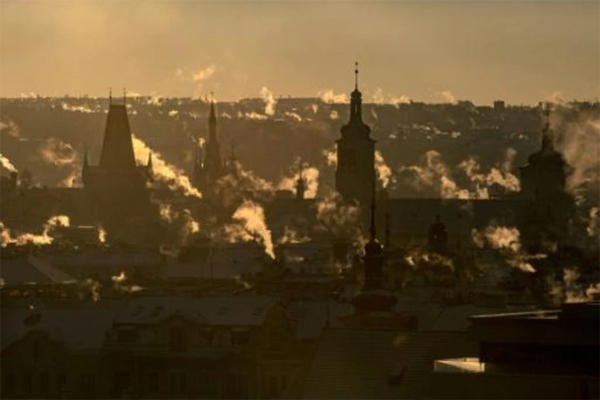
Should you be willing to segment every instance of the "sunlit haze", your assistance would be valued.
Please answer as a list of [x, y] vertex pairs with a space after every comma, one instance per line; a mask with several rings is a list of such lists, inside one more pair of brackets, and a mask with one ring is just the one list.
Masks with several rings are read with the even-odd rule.
[[403, 95], [420, 102], [443, 102], [452, 97], [486, 105], [499, 98], [514, 104], [531, 104], [558, 95], [566, 99], [596, 99], [600, 90], [600, 3], [596, 1], [403, 1], [255, 2], [153, 1], [2, 1], [0, 19], [0, 96], [9, 98], [34, 93], [44, 96], [81, 95], [106, 96], [109, 87], [120, 92], [122, 87], [133, 93], [193, 97], [215, 91], [219, 101], [259, 96], [261, 88], [266, 87], [277, 96], [312, 97], [321, 91], [331, 89], [335, 93], [347, 93], [352, 89], [354, 61], [360, 62], [360, 84], [367, 102], [371, 101], [379, 88], [385, 102]]

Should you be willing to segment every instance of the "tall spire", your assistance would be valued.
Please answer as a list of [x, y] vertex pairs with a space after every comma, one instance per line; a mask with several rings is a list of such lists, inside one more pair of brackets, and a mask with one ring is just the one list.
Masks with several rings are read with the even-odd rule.
[[123, 105], [126, 105], [126, 90], [127, 89], [123, 88]]
[[109, 87], [109, 105], [113, 104], [112, 103], [112, 89], [113, 88]]
[[543, 120], [543, 124], [544, 124], [542, 132], [542, 150], [551, 149], [553, 148], [553, 141], [552, 132], [550, 128], [550, 121], [551, 103], [546, 103], [543, 112], [542, 116]]
[[357, 123], [362, 123], [362, 97], [361, 93], [358, 89], [358, 62], [355, 62], [355, 90], [351, 93], [350, 112], [350, 121]]

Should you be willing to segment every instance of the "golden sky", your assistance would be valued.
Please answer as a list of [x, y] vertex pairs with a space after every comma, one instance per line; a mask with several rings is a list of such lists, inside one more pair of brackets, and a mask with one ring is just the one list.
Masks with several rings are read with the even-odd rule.
[[218, 100], [233, 100], [242, 97], [258, 97], [263, 86], [278, 96], [311, 97], [324, 90], [346, 93], [352, 90], [354, 61], [360, 61], [360, 83], [366, 100], [370, 102], [379, 88], [385, 100], [404, 95], [417, 101], [440, 102], [452, 97], [471, 100], [478, 104], [488, 104], [497, 98], [518, 104], [534, 104], [559, 92], [566, 100], [598, 98], [600, 90], [600, 1], [509, 0], [433, 1], [237, 1], [215, 2], [187, 0], [178, 1], [96, 0], [0, 0], [0, 96], [15, 96], [32, 92], [42, 95], [77, 95], [106, 96], [109, 87], [119, 94], [124, 86], [130, 92], [168, 96], [196, 96], [215, 91]]

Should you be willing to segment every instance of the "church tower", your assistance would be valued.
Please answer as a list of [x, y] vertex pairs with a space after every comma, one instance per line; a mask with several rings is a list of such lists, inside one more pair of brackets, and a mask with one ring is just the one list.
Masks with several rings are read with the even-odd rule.
[[520, 221], [520, 230], [523, 244], [533, 252], [544, 251], [545, 244], [552, 243], [562, 246], [566, 241], [568, 236], [570, 221], [575, 210], [574, 198], [566, 190], [566, 180], [573, 171], [560, 152], [554, 148], [554, 134], [550, 127], [550, 105], [547, 104], [543, 114], [543, 123], [541, 149], [529, 156], [527, 164], [520, 168], [521, 182], [521, 190], [520, 195], [522, 202]]
[[375, 182], [374, 156], [375, 146], [375, 140], [370, 137], [371, 128], [362, 121], [362, 95], [358, 88], [358, 63], [355, 63], [355, 90], [351, 93], [350, 114], [350, 119], [341, 129], [341, 137], [337, 142], [337, 157], [338, 161], [336, 173], [336, 189], [347, 201], [357, 200], [363, 207], [367, 207], [370, 201], [371, 194], [370, 192]]
[[217, 139], [217, 121], [215, 111], [215, 106], [213, 97], [211, 92], [210, 111], [208, 121], [208, 138], [204, 152], [204, 160], [201, 166], [196, 161], [194, 174], [197, 186], [203, 193], [209, 196], [214, 192], [216, 181], [224, 175], [224, 168], [221, 160], [219, 143]]

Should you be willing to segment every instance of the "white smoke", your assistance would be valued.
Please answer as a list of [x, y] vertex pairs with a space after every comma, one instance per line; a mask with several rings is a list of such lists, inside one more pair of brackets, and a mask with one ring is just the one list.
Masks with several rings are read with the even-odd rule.
[[395, 96], [390, 99], [391, 104], [392, 104], [397, 108], [399, 108], [399, 105], [402, 104], [410, 104], [411, 100], [408, 96], [402, 95], [400, 96]]
[[49, 218], [43, 225], [43, 231], [41, 234], [29, 233], [23, 233], [16, 236], [16, 237], [12, 235], [11, 231], [0, 222], [0, 232], [1, 230], [0, 239], [0, 246], [3, 247], [10, 243], [16, 244], [17, 246], [29, 244], [40, 245], [45, 245], [53, 243], [54, 239], [51, 235], [53, 229], [59, 226], [70, 227], [70, 220], [68, 216], [64, 215], [56, 215]]
[[88, 113], [93, 113], [94, 111], [87, 105], [81, 105], [77, 106], [71, 105], [65, 102], [62, 102], [61, 105], [62, 110], [73, 112]]
[[268, 88], [264, 87], [261, 88], [260, 94], [262, 99], [265, 104], [265, 109], [264, 113], [269, 116], [273, 116], [275, 113], [275, 109], [277, 102], [273, 94]]
[[281, 245], [284, 244], [292, 244], [305, 243], [311, 240], [308, 236], [302, 235], [292, 228], [286, 225], [284, 228], [284, 233], [282, 237], [278, 240], [277, 244]]
[[390, 181], [392, 174], [391, 168], [387, 165], [383, 156], [379, 150], [375, 150], [375, 169], [377, 173], [378, 178], [381, 182], [383, 189], [387, 187]]
[[2, 121], [0, 121], [0, 132], [3, 132], [16, 139], [22, 139], [22, 136], [20, 134], [20, 130], [18, 126], [12, 119], [8, 119], [6, 122]]
[[436, 96], [440, 97], [445, 103], [453, 104], [457, 104], [458, 102], [457, 98], [449, 91], [447, 89], [446, 91], [436, 92]]
[[266, 254], [273, 259], [276, 259], [273, 250], [273, 244], [271, 232], [267, 227], [263, 208], [250, 200], [244, 200], [232, 216], [233, 220], [237, 221], [242, 224], [243, 228], [247, 234], [254, 238], [259, 240], [263, 244]]
[[76, 151], [71, 144], [56, 138], [52, 137], [41, 143], [37, 150], [44, 162], [60, 169], [66, 170], [67, 176], [58, 183], [58, 186], [63, 187], [72, 187], [79, 177], [82, 166], [82, 161], [79, 152]]
[[323, 155], [326, 159], [327, 165], [333, 167], [337, 167], [337, 150], [335, 144], [334, 146], [328, 149], [324, 149], [322, 152]]
[[0, 153], [0, 162], [1, 166], [11, 172], [17, 173], [18, 172], [16, 168], [9, 159]]
[[317, 229], [327, 232], [336, 237], [350, 240], [357, 249], [361, 250], [366, 241], [361, 232], [361, 211], [357, 204], [344, 202], [342, 198], [336, 192], [333, 195], [317, 200], [315, 204], [317, 211], [317, 220], [318, 224]]
[[472, 239], [474, 244], [481, 248], [485, 247], [486, 243], [493, 249], [503, 252], [506, 256], [506, 260], [509, 265], [517, 268], [524, 272], [530, 273], [534, 273], [535, 269], [527, 260], [547, 257], [544, 255], [527, 255], [522, 251], [520, 239], [520, 233], [518, 229], [513, 227], [497, 226], [489, 226], [480, 232], [476, 229], [472, 229]]
[[256, 112], [248, 112], [242, 115], [247, 119], [254, 120], [266, 120], [269, 118], [265, 115], [256, 113]]
[[299, 122], [301, 122], [303, 120], [301, 116], [295, 112], [285, 112], [285, 115]]
[[384, 97], [383, 92], [381, 88], [377, 88], [374, 94], [373, 95], [373, 103], [376, 104], [380, 105], [384, 104]]
[[[217, 70], [217, 66], [215, 64], [211, 64], [205, 68], [192, 73], [192, 78], [193, 82], [200, 84], [208, 80], [214, 75]], [[179, 68], [176, 72], [178, 76], [183, 76], [185, 71]]]
[[343, 93], [341, 94], [335, 94], [333, 90], [331, 89], [326, 89], [318, 92], [317, 96], [321, 99], [322, 102], [327, 103], [348, 103], [349, 99], [347, 95]]
[[203, 197], [197, 189], [193, 187], [189, 179], [182, 170], [168, 163], [163, 159], [161, 154], [151, 149], [139, 138], [135, 135], [132, 135], [132, 139], [135, 158], [138, 163], [146, 163], [149, 157], [150, 153], [152, 153], [153, 167], [153, 175], [159, 180], [167, 184], [171, 190], [182, 190], [185, 195], [199, 198]]
[[[302, 176], [304, 180], [306, 190], [304, 194], [305, 198], [311, 199], [316, 197], [319, 185], [318, 178], [319, 180], [319, 170], [315, 167], [311, 167], [305, 162], [302, 167]], [[295, 192], [300, 173], [300, 158], [296, 157], [286, 176], [278, 183], [277, 188], [281, 190], [289, 190]]]

